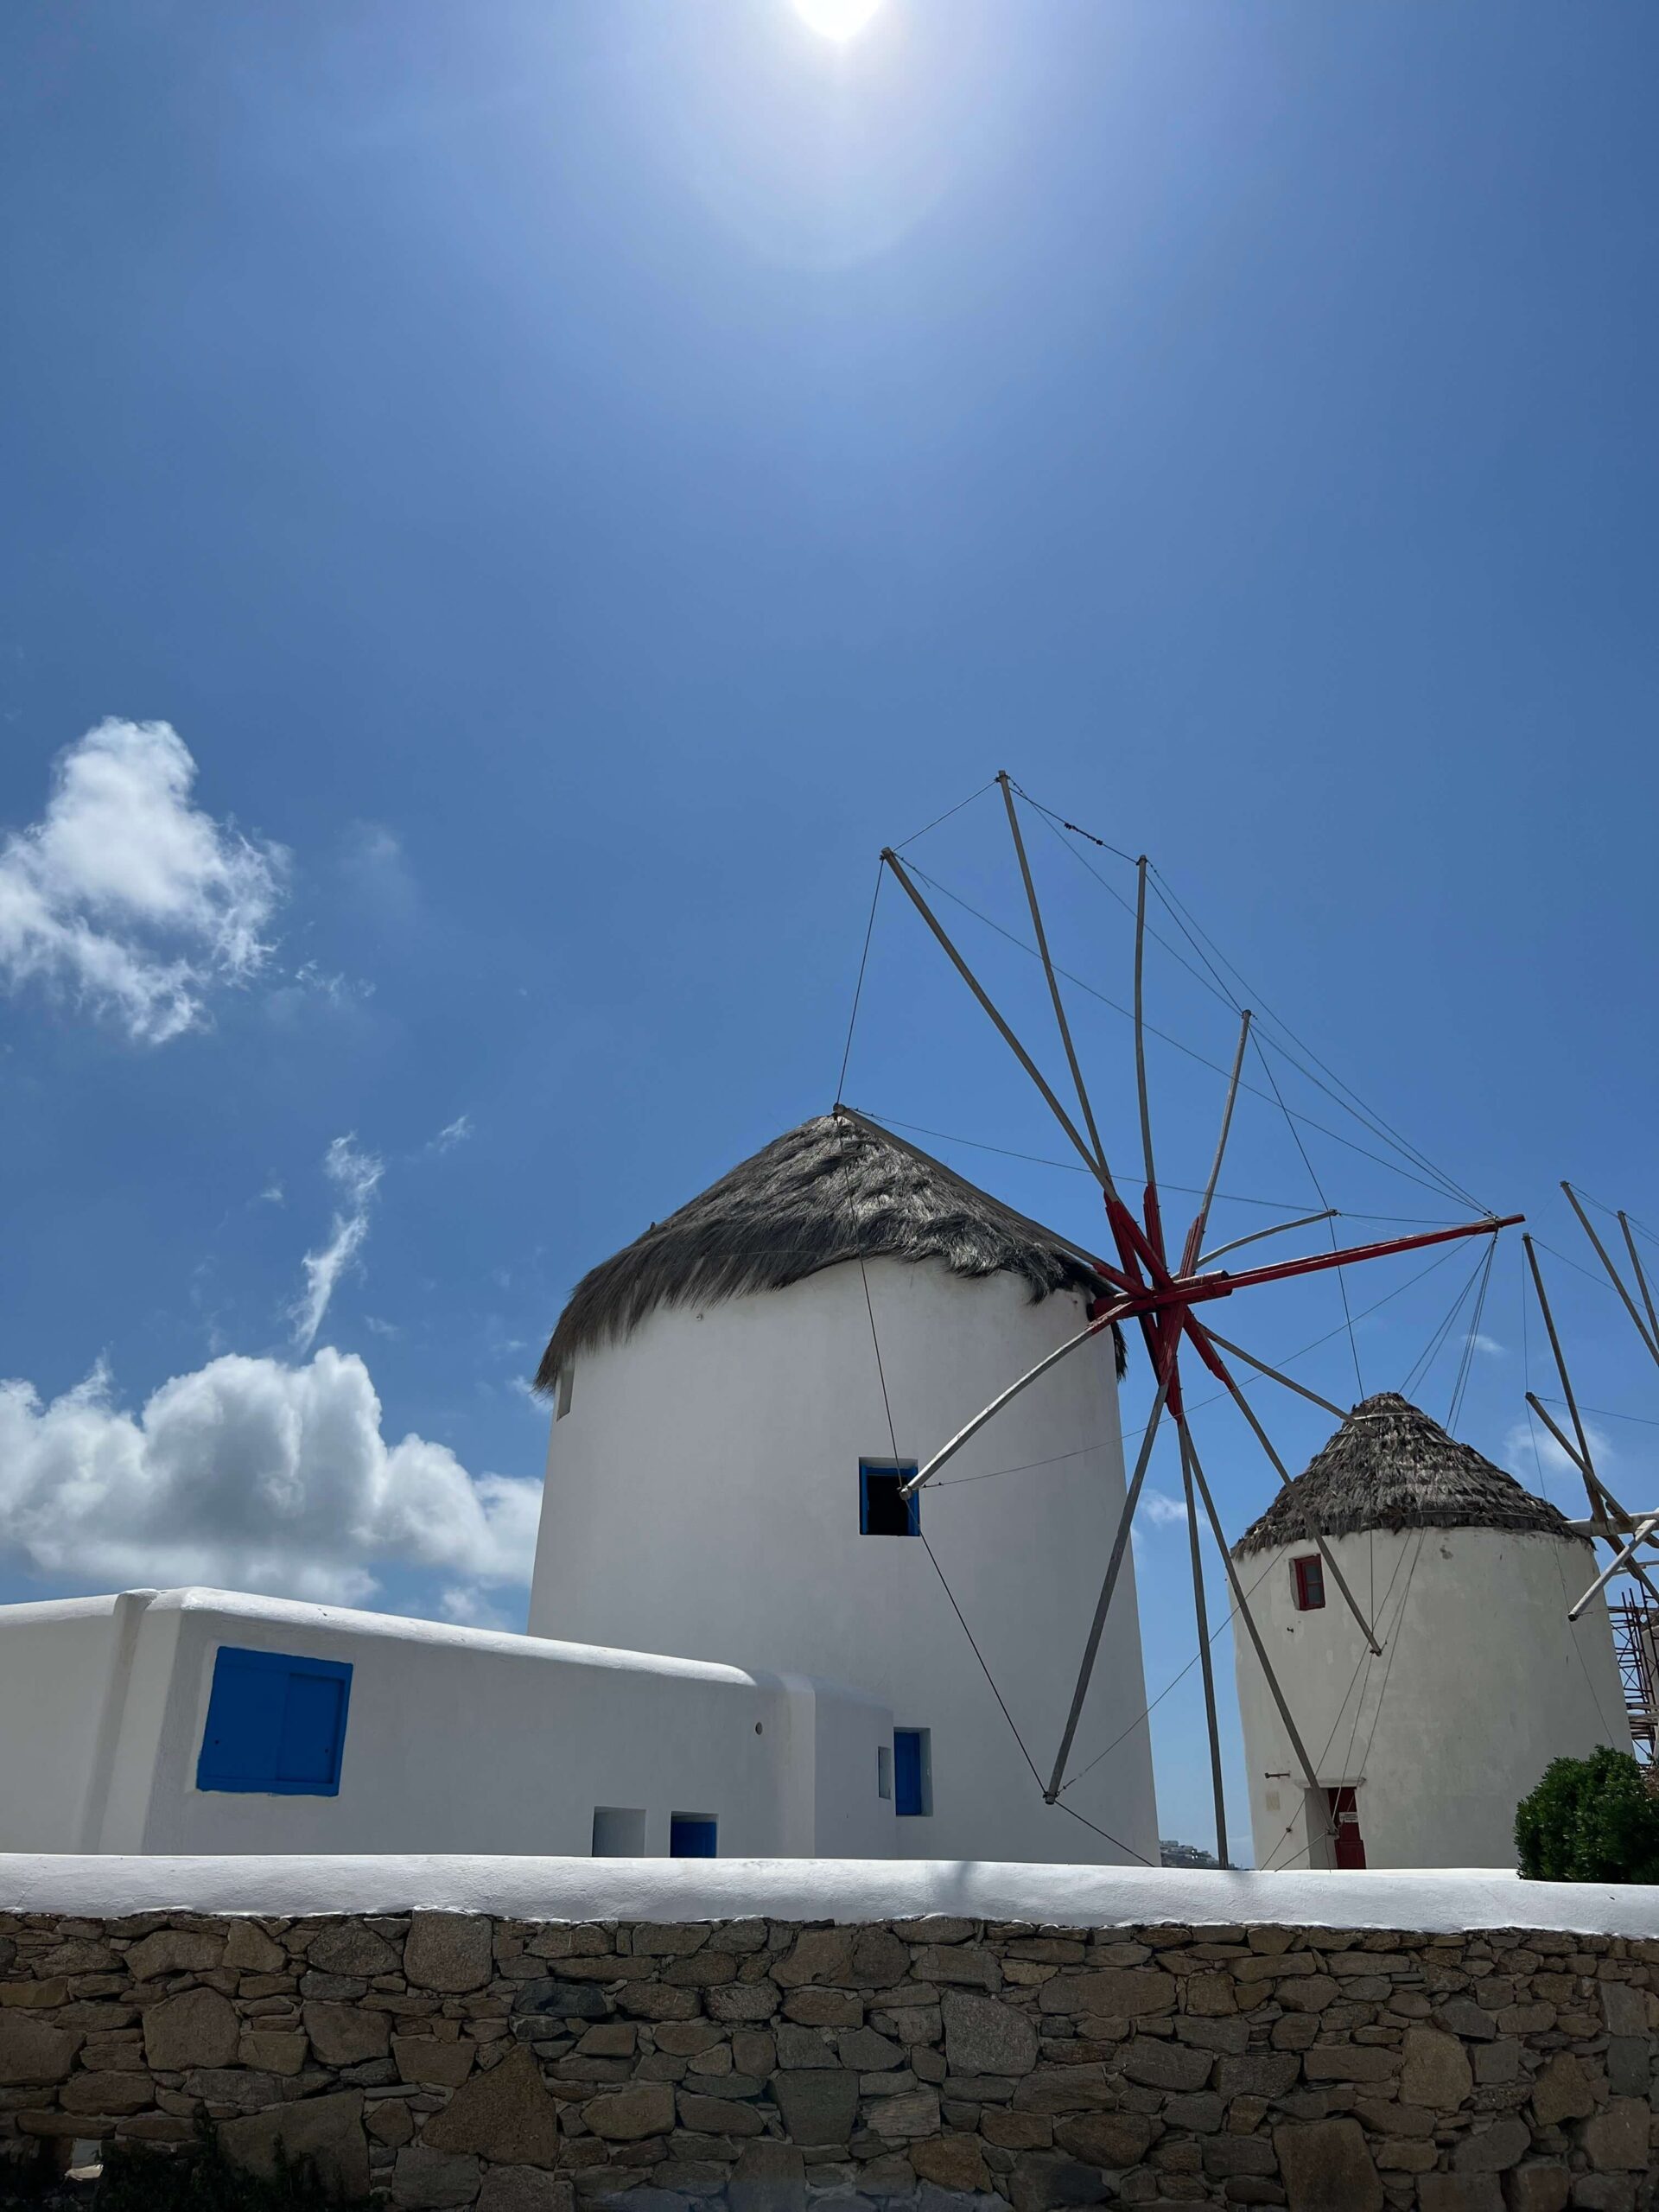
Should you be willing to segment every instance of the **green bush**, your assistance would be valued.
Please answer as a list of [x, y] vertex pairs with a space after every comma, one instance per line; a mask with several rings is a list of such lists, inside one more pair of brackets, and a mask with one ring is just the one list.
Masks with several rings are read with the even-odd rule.
[[1517, 1808], [1515, 1832], [1522, 1875], [1529, 1878], [1580, 1882], [1659, 1883], [1659, 1802], [1649, 1789], [1645, 1772], [1632, 1756], [1602, 1745], [1584, 1758], [1560, 1758], [1551, 1764], [1533, 1791]]
[[278, 2145], [276, 2172], [263, 2177], [232, 2163], [220, 2145], [215, 2128], [204, 2114], [197, 2119], [195, 2146], [182, 2153], [111, 2145], [105, 2152], [95, 2200], [96, 2212], [341, 2212], [341, 2202], [324, 2188], [310, 2159], [288, 2160]]

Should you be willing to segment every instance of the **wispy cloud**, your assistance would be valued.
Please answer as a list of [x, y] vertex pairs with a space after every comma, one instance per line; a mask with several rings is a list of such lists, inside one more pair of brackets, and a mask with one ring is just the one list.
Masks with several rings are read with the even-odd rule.
[[1491, 1357], [1507, 1357], [1508, 1348], [1499, 1341], [1478, 1332], [1473, 1339], [1473, 1350], [1483, 1355]]
[[[1575, 1484], [1582, 1479], [1575, 1465], [1543, 1424], [1535, 1419], [1518, 1421], [1511, 1425], [1503, 1440], [1507, 1465], [1511, 1468], [1531, 1468], [1536, 1451], [1536, 1464], [1546, 1477], [1566, 1478]], [[1606, 1434], [1587, 1421], [1585, 1427], [1593, 1466], [1599, 1471], [1609, 1472], [1618, 1463], [1618, 1452]], [[1567, 1427], [1564, 1408], [1555, 1417]]]
[[290, 1310], [295, 1344], [302, 1352], [311, 1348], [340, 1277], [357, 1258], [368, 1235], [370, 1207], [384, 1173], [384, 1162], [378, 1156], [359, 1149], [353, 1135], [334, 1138], [325, 1158], [325, 1171], [341, 1193], [342, 1205], [334, 1216], [330, 1239], [324, 1247], [302, 1256], [307, 1288]]
[[533, 1560], [541, 1484], [527, 1478], [472, 1477], [446, 1446], [411, 1434], [390, 1446], [382, 1433], [382, 1408], [367, 1369], [359, 1357], [323, 1348], [304, 1364], [229, 1355], [164, 1383], [138, 1411], [122, 1409], [101, 1362], [82, 1384], [48, 1404], [24, 1381], [0, 1382], [0, 1553], [44, 1575], [74, 1575], [121, 1586], [196, 1583], [357, 1603], [375, 1594], [382, 1563], [429, 1568], [460, 1580], [443, 1603], [448, 1618], [484, 1621], [490, 1609], [482, 1587], [528, 1583]]
[[1147, 1516], [1154, 1526], [1185, 1525], [1188, 1517], [1186, 1506], [1184, 1499], [1148, 1488], [1144, 1494]]
[[170, 724], [109, 720], [94, 728], [59, 757], [44, 814], [0, 844], [0, 982], [15, 988], [31, 983], [118, 1020], [135, 1042], [162, 1045], [200, 1024], [213, 988], [245, 982], [266, 963], [271, 949], [263, 935], [279, 902], [288, 857], [278, 845], [252, 842], [190, 804], [197, 764]]
[[423, 1149], [425, 1156], [441, 1155], [469, 1139], [474, 1133], [474, 1124], [469, 1114], [462, 1112], [437, 1133]]

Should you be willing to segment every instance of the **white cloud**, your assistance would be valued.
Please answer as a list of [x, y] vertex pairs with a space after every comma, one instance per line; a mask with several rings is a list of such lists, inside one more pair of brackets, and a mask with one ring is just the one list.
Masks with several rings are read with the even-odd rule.
[[425, 1153], [429, 1155], [443, 1154], [470, 1137], [474, 1132], [474, 1124], [469, 1115], [464, 1111], [443, 1128], [424, 1147]]
[[1498, 1341], [1483, 1333], [1477, 1332], [1473, 1339], [1473, 1349], [1478, 1352], [1489, 1357], [1507, 1357], [1507, 1347]]
[[438, 1601], [441, 1618], [460, 1624], [493, 1630], [510, 1630], [518, 1625], [502, 1607], [490, 1601], [476, 1586], [463, 1586], [443, 1590]]
[[380, 1157], [359, 1150], [353, 1135], [334, 1139], [324, 1160], [325, 1171], [342, 1193], [343, 1207], [334, 1214], [329, 1242], [321, 1249], [303, 1255], [307, 1288], [290, 1310], [295, 1343], [302, 1352], [311, 1348], [340, 1276], [357, 1258], [368, 1234], [370, 1205], [385, 1170]]
[[163, 1384], [136, 1414], [118, 1408], [102, 1365], [83, 1384], [47, 1405], [26, 1382], [0, 1382], [0, 1548], [40, 1573], [117, 1585], [205, 1583], [336, 1602], [359, 1602], [373, 1594], [384, 1565], [439, 1568], [473, 1585], [527, 1583], [533, 1558], [541, 1484], [531, 1479], [470, 1476], [448, 1448], [411, 1434], [391, 1446], [381, 1434], [381, 1406], [363, 1360], [326, 1347], [303, 1365], [230, 1355]]
[[[1512, 1470], [1533, 1468], [1535, 1446], [1538, 1464], [1546, 1478], [1565, 1478], [1576, 1486], [1583, 1481], [1577, 1466], [1541, 1422], [1534, 1416], [1512, 1423], [1504, 1439], [1505, 1464]], [[1618, 1457], [1608, 1437], [1592, 1423], [1585, 1423], [1592, 1465], [1598, 1472], [1610, 1474]], [[1569, 1436], [1573, 1433], [1566, 1408], [1551, 1408], [1552, 1414]]]
[[1184, 1499], [1162, 1493], [1148, 1488], [1144, 1494], [1147, 1516], [1154, 1526], [1185, 1525], [1188, 1518], [1186, 1506]]
[[196, 763], [170, 724], [108, 720], [89, 732], [59, 757], [45, 815], [0, 844], [0, 980], [14, 987], [33, 982], [119, 1020], [135, 1041], [161, 1044], [198, 1025], [214, 987], [245, 982], [262, 967], [270, 950], [262, 935], [279, 901], [287, 856], [278, 846], [254, 843], [190, 804]]

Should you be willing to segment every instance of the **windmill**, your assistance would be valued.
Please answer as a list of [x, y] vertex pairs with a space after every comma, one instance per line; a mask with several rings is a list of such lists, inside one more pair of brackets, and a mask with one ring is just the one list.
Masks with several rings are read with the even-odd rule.
[[[1243, 1292], [1473, 1236], [1491, 1237], [1523, 1217], [1491, 1216], [1351, 1247], [1332, 1249], [1228, 1272], [1216, 1262], [1256, 1238], [1333, 1219], [1329, 1208], [1209, 1249], [1205, 1245], [1251, 1035], [1252, 1013], [1243, 1010], [1214, 1154], [1198, 1208], [1178, 1245], [1167, 1230], [1155, 1159], [1146, 1060], [1145, 973], [1149, 862], [1136, 861], [1133, 1020], [1142, 1186], [1138, 1216], [1124, 1196], [1106, 1154], [1073, 1036], [1021, 827], [1016, 797], [1033, 804], [1003, 771], [994, 780], [1001, 798], [1033, 938], [1077, 1109], [1075, 1118], [985, 988], [895, 849], [885, 848], [880, 858], [1027, 1077], [1100, 1191], [1115, 1257], [1084, 1253], [1110, 1292], [1091, 1306], [1086, 1327], [1001, 1389], [906, 1481], [904, 1495], [917, 1494], [1010, 1402], [1102, 1332], [1132, 1321], [1141, 1332], [1156, 1390], [1112, 1544], [1043, 1798], [1052, 1806], [1060, 1800], [1108, 1616], [1112, 1607], [1160, 1425], [1166, 1415], [1175, 1430], [1187, 1514], [1219, 1863], [1230, 1864], [1220, 1737], [1196, 1508], [1200, 1504], [1225, 1567], [1234, 1611], [1249, 1638], [1310, 1791], [1319, 1790], [1318, 1774], [1248, 1602], [1193, 1434], [1179, 1357], [1185, 1347], [1225, 1389], [1283, 1485], [1293, 1478], [1229, 1363], [1236, 1360], [1342, 1419], [1347, 1412], [1214, 1330], [1204, 1309]], [[1379, 1641], [1319, 1528], [1306, 1530], [1372, 1654], [1381, 1654]], [[886, 1127], [840, 1102], [835, 1110], [847, 1122], [903, 1143]]]

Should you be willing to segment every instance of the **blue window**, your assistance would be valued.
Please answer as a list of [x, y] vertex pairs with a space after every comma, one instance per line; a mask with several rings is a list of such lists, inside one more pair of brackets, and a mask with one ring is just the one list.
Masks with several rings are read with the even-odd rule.
[[860, 1460], [860, 1526], [862, 1535], [887, 1536], [919, 1535], [919, 1492], [904, 1498], [899, 1487], [917, 1472], [916, 1462]]
[[897, 1816], [925, 1816], [931, 1814], [931, 1732], [925, 1729], [894, 1729], [893, 1742], [894, 1810]]
[[202, 1790], [270, 1794], [338, 1795], [353, 1669], [346, 1663], [221, 1645], [218, 1649], [207, 1722], [197, 1768], [196, 1786]]
[[714, 1816], [675, 1813], [671, 1815], [670, 1856], [712, 1858], [716, 1856], [716, 1821]]

